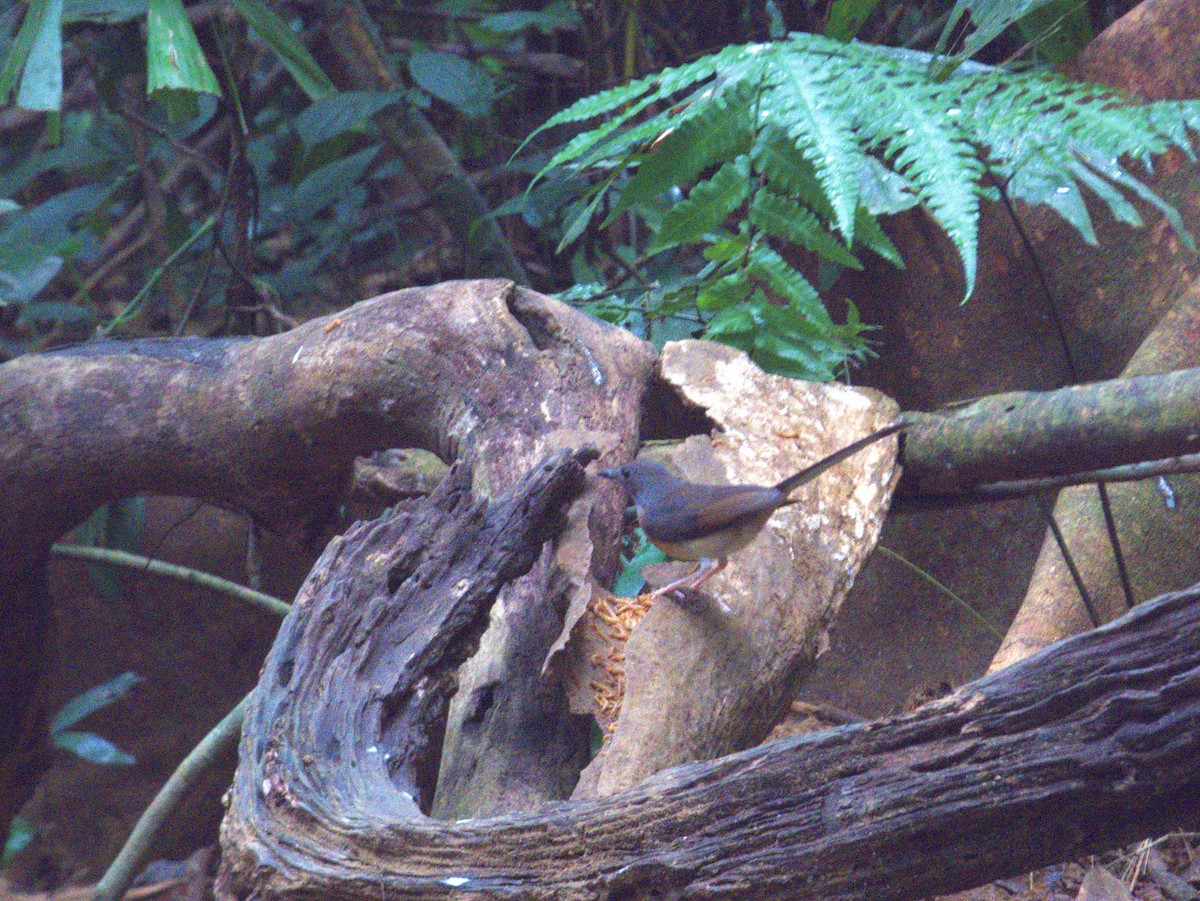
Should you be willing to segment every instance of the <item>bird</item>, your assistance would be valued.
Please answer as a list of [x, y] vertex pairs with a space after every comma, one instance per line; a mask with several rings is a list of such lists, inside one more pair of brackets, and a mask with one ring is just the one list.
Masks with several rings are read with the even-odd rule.
[[694, 591], [727, 566], [728, 558], [751, 542], [778, 508], [793, 503], [790, 493], [871, 444], [907, 428], [908, 422], [899, 422], [872, 433], [771, 486], [749, 485], [713, 485], [692, 483], [673, 474], [665, 465], [655, 461], [636, 461], [598, 472], [599, 476], [617, 482], [627, 490], [646, 538], [671, 558], [696, 562], [696, 566], [682, 577], [650, 593], [653, 599], [685, 589]]

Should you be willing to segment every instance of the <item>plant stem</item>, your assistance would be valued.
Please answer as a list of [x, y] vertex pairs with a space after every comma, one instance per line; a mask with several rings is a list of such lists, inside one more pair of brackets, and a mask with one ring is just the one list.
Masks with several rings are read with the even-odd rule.
[[52, 546], [52, 552], [58, 555], [135, 569], [155, 575], [203, 586], [247, 602], [280, 617], [285, 616], [292, 606], [275, 597], [256, 591], [222, 578], [186, 567], [114, 549], [58, 543]]
[[218, 759], [233, 747], [240, 735], [250, 695], [248, 693], [196, 746], [183, 760], [141, 816], [121, 850], [93, 891], [93, 901], [120, 901], [132, 883], [148, 854], [151, 843], [171, 812], [183, 798], [196, 780]]

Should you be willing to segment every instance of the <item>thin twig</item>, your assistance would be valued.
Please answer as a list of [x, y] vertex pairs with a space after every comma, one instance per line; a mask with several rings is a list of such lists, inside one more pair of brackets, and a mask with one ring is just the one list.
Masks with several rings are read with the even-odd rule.
[[1200, 471], [1200, 453], [1196, 453], [1111, 467], [1045, 477], [980, 484], [955, 493], [898, 496], [894, 505], [897, 509], [908, 510], [931, 507], [940, 508], [1006, 500], [1083, 484], [1137, 481], [1167, 475]]
[[211, 216], [156, 268], [136, 295], [117, 316], [100, 330], [100, 334], [106, 337], [115, 329], [123, 325], [139, 312], [142, 304], [169, 266], [196, 241], [213, 227], [216, 222], [215, 216]]
[[1003, 641], [1004, 635], [962, 597], [932, 575], [899, 553], [881, 544], [876, 546], [879, 552], [904, 566], [964, 608], [973, 617], [991, 634], [999, 640]]
[[1107, 482], [1098, 480], [1097, 487], [1110, 545], [1113, 551], [1116, 566], [1126, 602], [1129, 609], [1134, 608], [1135, 602], [1125, 559], [1119, 538], [1107, 488]]
[[1078, 591], [1094, 627], [1098, 627], [1103, 623], [1095, 609], [1089, 593], [1070, 552], [1064, 536], [1044, 495], [1039, 493], [1034, 495], [1045, 518]]
[[216, 162], [203, 153], [171, 135], [167, 130], [146, 119], [136, 112], [123, 105], [120, 111], [121, 115], [143, 129], [150, 132], [165, 141], [174, 149], [182, 155], [190, 157], [217, 175], [222, 174], [222, 167]]

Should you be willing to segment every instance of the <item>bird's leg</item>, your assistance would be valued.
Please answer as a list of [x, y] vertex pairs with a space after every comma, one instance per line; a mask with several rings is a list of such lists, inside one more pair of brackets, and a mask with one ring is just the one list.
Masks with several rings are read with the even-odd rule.
[[709, 558], [702, 558], [700, 565], [701, 569], [707, 566], [707, 570], [690, 586], [691, 590], [697, 590], [711, 577], [725, 568], [728, 562], [728, 557], [719, 557], [715, 561]]
[[[700, 560], [695, 567], [684, 576], [654, 591], [650, 594], [651, 599], [674, 593], [679, 594], [678, 589], [685, 588], [689, 591], [695, 591], [711, 577], [725, 568], [728, 561], [726, 557], [720, 557], [715, 560], [705, 557]], [[731, 610], [726, 603], [718, 599], [721, 609], [727, 613]]]
[[662, 596], [674, 593], [676, 589], [691, 581], [704, 564], [706, 560], [702, 560], [682, 577], [673, 581], [666, 585], [654, 590], [650, 595], [651, 600]]

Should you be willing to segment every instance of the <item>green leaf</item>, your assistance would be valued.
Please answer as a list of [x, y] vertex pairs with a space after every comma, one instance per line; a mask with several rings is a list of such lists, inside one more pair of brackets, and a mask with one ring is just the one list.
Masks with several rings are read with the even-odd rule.
[[709, 283], [697, 294], [696, 305], [701, 312], [712, 313], [727, 309], [748, 299], [754, 289], [744, 269], [738, 270]]
[[95, 310], [59, 301], [45, 301], [28, 304], [22, 310], [16, 321], [19, 326], [34, 323], [41, 325], [81, 325], [95, 322], [98, 318]]
[[818, 292], [804, 276], [788, 264], [776, 251], [760, 243], [753, 250], [747, 265], [747, 273], [774, 299], [785, 301], [787, 305], [803, 313], [812, 323], [815, 328], [827, 330], [832, 328], [832, 321], [820, 300]]
[[1076, 0], [1049, 0], [1046, 4], [1029, 12], [1016, 23], [1023, 37], [1029, 42], [1035, 44], [1040, 55], [1052, 66], [1056, 67], [1074, 57], [1094, 36], [1087, 4]]
[[863, 206], [872, 217], [882, 214], [893, 215], [916, 206], [920, 202], [912, 188], [904, 177], [885, 167], [876, 157], [868, 156], [860, 172], [860, 189]]
[[946, 50], [951, 36], [962, 31], [963, 25], [969, 19], [975, 27], [966, 37], [960, 50], [947, 60], [940, 61], [935, 57], [930, 64], [937, 63], [934, 77], [941, 78], [950, 73], [960, 61], [968, 59], [997, 37], [1007, 28], [1040, 6], [1052, 0], [957, 0], [949, 15], [937, 42], [935, 53], [941, 54]]
[[849, 41], [855, 37], [873, 11], [878, 7], [880, 0], [834, 0], [830, 5], [824, 31], [825, 36], [840, 41]]
[[845, 267], [862, 270], [862, 263], [837, 238], [828, 231], [813, 211], [804, 207], [792, 198], [779, 195], [767, 188], [762, 188], [755, 194], [749, 209], [748, 216], [749, 222], [770, 235], [799, 245]]
[[535, 29], [542, 34], [547, 35], [557, 30], [566, 30], [579, 27], [582, 23], [579, 13], [568, 3], [552, 3], [540, 11], [516, 11], [500, 13], [484, 16], [480, 22], [485, 29], [502, 34], [513, 35], [529, 29]]
[[1082, 163], [1074, 162], [1069, 166], [1077, 179], [1092, 190], [1099, 198], [1105, 202], [1113, 216], [1118, 220], [1134, 227], [1140, 227], [1145, 223], [1137, 209], [1114, 187]]
[[863, 246], [869, 249], [898, 268], [904, 269], [905, 265], [902, 257], [892, 241], [884, 232], [877, 218], [871, 215], [864, 209], [860, 208], [856, 216], [856, 239], [855, 246]]
[[18, 814], [11, 819], [8, 834], [0, 861], [0, 866], [7, 866], [25, 848], [30, 844], [36, 835], [34, 828], [27, 818]]
[[133, 553], [141, 551], [146, 515], [146, 499], [142, 496], [132, 496], [112, 501], [108, 506], [108, 513], [105, 525], [104, 546]]
[[65, 0], [63, 7], [63, 23], [88, 22], [107, 25], [119, 24], [145, 15], [147, 11], [147, 0]]
[[373, 146], [357, 153], [332, 162], [310, 174], [297, 185], [293, 193], [288, 191], [286, 204], [280, 212], [277, 224], [305, 224], [332, 203], [344, 197], [349, 189], [361, 180], [379, 148]]
[[749, 352], [753, 349], [753, 341], [750, 336], [756, 331], [758, 324], [745, 303], [723, 309], [711, 319], [706, 327], [705, 336]]
[[81, 233], [85, 228], [79, 221], [91, 213], [106, 200], [114, 185], [101, 182], [89, 182], [52, 196], [37, 206], [5, 217], [0, 237], [0, 268], [10, 272], [20, 271], [42, 262], [49, 255], [67, 258], [78, 249], [83, 240]]
[[345, 132], [362, 128], [369, 118], [387, 107], [404, 101], [405, 91], [350, 91], [330, 94], [310, 105], [295, 117], [294, 124], [307, 151], [321, 143]]
[[612, 120], [581, 136], [575, 149], [562, 159], [552, 159], [548, 167], [553, 167], [574, 157], [584, 148], [601, 140], [652, 104], [665, 99], [710, 78], [719, 71], [735, 74], [737, 65], [745, 59], [744, 47], [730, 46], [717, 53], [684, 65], [666, 69], [656, 74], [585, 97], [553, 116], [535, 131], [534, 135], [545, 129], [568, 123], [584, 121], [621, 110]]
[[624, 566], [613, 588], [613, 596], [626, 598], [635, 597], [646, 582], [641, 575], [642, 568], [655, 563], [662, 562], [666, 559], [664, 553], [646, 539], [643, 532], [638, 528], [637, 533], [638, 539], [637, 550]]
[[66, 731], [54, 735], [52, 741], [55, 747], [67, 750], [88, 761], [103, 765], [132, 765], [136, 763], [136, 759], [106, 739], [91, 732]]
[[180, 0], [148, 0], [147, 91], [152, 95], [160, 91], [178, 91], [220, 94], [218, 82], [207, 62]]
[[674, 187], [688, 183], [713, 164], [724, 162], [748, 151], [752, 138], [747, 115], [748, 97], [732, 96], [712, 101], [702, 112], [687, 119], [677, 126], [668, 126], [639, 167], [637, 173], [629, 182], [605, 223], [609, 223], [626, 210]]
[[33, 0], [26, 18], [27, 22], [34, 17], [35, 9], [40, 12], [25, 63], [16, 105], [26, 109], [42, 111], [58, 111], [61, 106], [63, 81], [62, 58], [62, 0]]
[[1177, 236], [1187, 249], [1192, 251], [1196, 249], [1194, 238], [1187, 229], [1177, 209], [1162, 199], [1148, 186], [1125, 171], [1116, 160], [1094, 153], [1077, 149], [1076, 151], [1086, 164], [1105, 177], [1109, 181], [1127, 188], [1143, 200], [1158, 208], [1171, 225]]
[[983, 166], [972, 143], [962, 131], [957, 116], [947, 116], [945, 100], [936, 88], [912, 84], [902, 73], [880, 70], [878, 78], [871, 78], [863, 87], [860, 115], [863, 122], [876, 122], [880, 113], [889, 116], [888, 128], [875, 130], [876, 137], [884, 146], [891, 168], [903, 176], [956, 247], [964, 268], [965, 288], [964, 299], [973, 292], [976, 278], [979, 205], [979, 187]]
[[[862, 164], [862, 152], [845, 107], [846, 101], [834, 87], [845, 81], [836, 56], [802, 52], [784, 56], [780, 62], [778, 80], [774, 80], [765, 101], [767, 110], [779, 109], [787, 115], [782, 126], [797, 148], [813, 165], [816, 177], [832, 206], [832, 220], [848, 243], [853, 241], [854, 213], [858, 206], [859, 181]], [[791, 41], [800, 48], [825, 49], [830, 42], [811, 36], [796, 35]]]
[[126, 672], [70, 699], [56, 713], [50, 725], [51, 735], [57, 735], [69, 729], [88, 716], [116, 702], [138, 683], [144, 681], [142, 677], [132, 672]]
[[[98, 547], [106, 547], [133, 552], [140, 551], [145, 517], [145, 499], [140, 496], [116, 500], [96, 509], [87, 520], [76, 531], [79, 541]], [[117, 605], [123, 597], [123, 585], [118, 567], [108, 564], [88, 561], [85, 566], [95, 589], [110, 605]]]
[[9, 46], [3, 64], [0, 68], [0, 103], [7, 103], [20, 75], [24, 68], [35, 38], [41, 29], [46, 10], [46, 3], [32, 3], [27, 9], [20, 28]]
[[1047, 166], [1025, 165], [1020, 168], [1009, 181], [1007, 187], [1010, 196], [1032, 205], [1042, 204], [1050, 207], [1077, 230], [1089, 245], [1098, 246], [1098, 240], [1085, 201], [1076, 181], [1065, 167], [1058, 165]]
[[702, 253], [705, 259], [715, 262], [725, 262], [745, 253], [751, 242], [751, 238], [747, 230], [743, 229], [736, 235], [727, 233], [719, 236], [710, 244], [703, 249]]
[[748, 156], [742, 155], [721, 166], [711, 178], [696, 185], [687, 198], [669, 209], [663, 217], [660, 229], [648, 249], [648, 253], [655, 253], [682, 243], [701, 241], [706, 233], [722, 224], [729, 215], [746, 201], [750, 188], [750, 165]]
[[423, 50], [411, 53], [408, 60], [408, 69], [415, 83], [435, 97], [452, 105], [469, 118], [481, 118], [490, 114], [496, 95], [495, 82], [491, 74], [474, 62], [449, 53]]
[[556, 253], [560, 253], [581, 235], [594, 215], [598, 204], [601, 198], [597, 195], [590, 202], [571, 205], [567, 210], [564, 217], [564, 228], [563, 235], [556, 249]]
[[261, 0], [230, 0], [257, 34], [280, 59], [296, 83], [312, 101], [318, 101], [328, 95], [336, 92], [336, 87], [305, 47], [299, 37]]
[[49, 255], [27, 267], [16, 271], [0, 271], [0, 304], [26, 304], [38, 295], [61, 269], [64, 262], [60, 256]]

